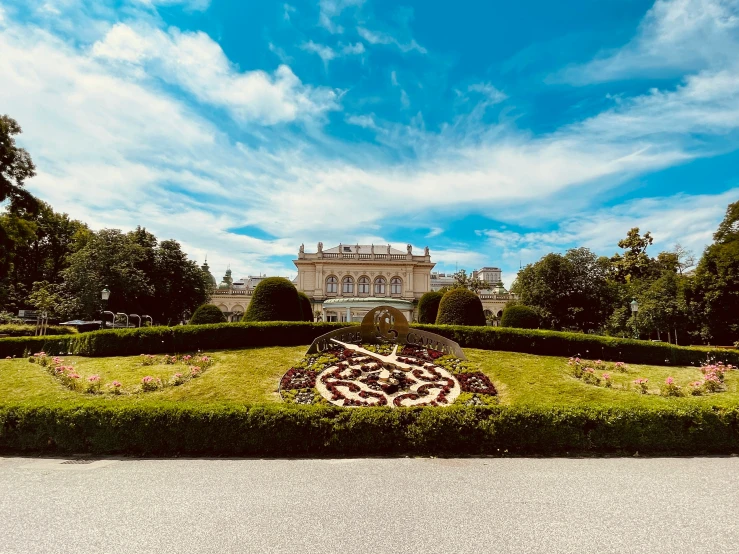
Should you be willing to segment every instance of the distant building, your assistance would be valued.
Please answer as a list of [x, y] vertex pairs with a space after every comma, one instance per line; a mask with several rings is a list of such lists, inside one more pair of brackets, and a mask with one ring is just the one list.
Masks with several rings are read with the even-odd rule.
[[[410, 321], [415, 320], [417, 303], [424, 293], [452, 285], [454, 280], [451, 274], [432, 272], [434, 265], [431, 261], [429, 247], [424, 248], [423, 254], [414, 254], [410, 243], [403, 252], [388, 245], [343, 244], [326, 249], [319, 242], [315, 253], [307, 253], [302, 244], [294, 263], [298, 271], [294, 284], [310, 298], [316, 318], [325, 321], [360, 321], [369, 310], [379, 305], [390, 305], [402, 311]], [[230, 321], [238, 321], [247, 309], [254, 287], [267, 276], [251, 276], [234, 282], [229, 268], [210, 301], [219, 307]], [[479, 293], [487, 319], [493, 321], [502, 314], [503, 306], [514, 297], [503, 288], [500, 268], [485, 267], [473, 272], [473, 276], [489, 283], [489, 287]], [[202, 269], [210, 273], [206, 262]]]

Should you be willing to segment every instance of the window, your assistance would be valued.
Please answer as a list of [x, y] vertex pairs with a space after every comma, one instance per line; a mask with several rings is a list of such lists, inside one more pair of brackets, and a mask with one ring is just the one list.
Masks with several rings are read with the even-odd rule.
[[343, 248], [343, 252], [347, 252], [351, 253], [351, 247], [345, 246]]
[[327, 313], [326, 317], [326, 321], [329, 322], [337, 322], [338, 320], [337, 315], [328, 315]]
[[385, 295], [386, 281], [383, 277], [378, 277], [375, 281], [375, 295]]
[[353, 294], [354, 292], [354, 282], [352, 278], [348, 276], [347, 276], [343, 278], [342, 283], [342, 292], [345, 294]]
[[361, 294], [369, 294], [370, 290], [370, 282], [369, 278], [365, 276], [366, 277], [361, 277], [358, 281], [358, 293]]
[[329, 293], [337, 293], [338, 284], [338, 280], [336, 276], [331, 276], [327, 278], [326, 283], [326, 292]]
[[391, 294], [401, 294], [402, 292], [402, 280], [398, 277], [393, 277], [390, 282], [391, 288]]

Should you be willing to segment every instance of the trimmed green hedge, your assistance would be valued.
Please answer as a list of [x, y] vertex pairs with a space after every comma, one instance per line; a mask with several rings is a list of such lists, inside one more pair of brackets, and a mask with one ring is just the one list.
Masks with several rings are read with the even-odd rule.
[[19, 453], [33, 452], [156, 455], [304, 456], [431, 455], [556, 455], [589, 453], [694, 454], [726, 454], [739, 452], [739, 408], [719, 410], [708, 407], [695, 407], [631, 410], [580, 408], [511, 408], [507, 407], [391, 408], [350, 409], [331, 407], [206, 405], [172, 404], [126, 406], [79, 404], [48, 406], [0, 406], [0, 452]]
[[[21, 357], [26, 352], [44, 351], [51, 354], [68, 353], [89, 356], [108, 356], [188, 352], [204, 350], [270, 346], [287, 346], [308, 345], [317, 337], [329, 331], [350, 325], [346, 323], [274, 322], [258, 322], [108, 330], [65, 336], [0, 338], [0, 358], [11, 356]], [[698, 365], [710, 358], [739, 366], [739, 350], [713, 349], [706, 347], [677, 347], [667, 344], [574, 333], [508, 328], [448, 326], [414, 324], [413, 327], [430, 331], [452, 339], [465, 348], [520, 352], [541, 355], [567, 356], [658, 365]]]
[[706, 347], [681, 347], [668, 344], [577, 333], [494, 327], [476, 327], [425, 325], [417, 324], [412, 326], [442, 335], [455, 341], [463, 347], [490, 350], [509, 351], [541, 355], [564, 356], [577, 356], [589, 359], [596, 359], [655, 365], [698, 365], [710, 359], [739, 366], [739, 350], [731, 350]]
[[22, 357], [26, 351], [33, 353], [41, 351], [56, 355], [61, 353], [97, 357], [186, 352], [205, 350], [270, 346], [288, 346], [307, 345], [320, 335], [347, 325], [345, 323], [275, 322], [255, 322], [251, 323], [230, 323], [165, 327], [155, 327], [98, 331], [65, 337], [37, 337], [0, 339], [0, 359], [10, 356]]
[[[37, 329], [37, 325], [25, 324], [5, 324], [0, 326], [0, 335], [8, 335], [12, 337], [21, 337], [34, 336]], [[46, 335], [69, 335], [77, 333], [77, 330], [73, 327], [53, 325], [46, 328]]]

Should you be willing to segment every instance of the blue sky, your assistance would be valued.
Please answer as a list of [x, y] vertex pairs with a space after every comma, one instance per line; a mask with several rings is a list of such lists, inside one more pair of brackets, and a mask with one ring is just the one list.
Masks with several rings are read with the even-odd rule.
[[730, 203], [739, 198], [739, 0], [615, 0], [552, 2], [333, 0], [0, 0], [0, 111], [16, 118], [25, 130], [21, 140], [38, 165], [38, 174], [27, 186], [42, 199], [97, 228], [145, 226], [161, 238], [176, 238], [199, 263], [206, 255], [218, 278], [229, 263], [237, 276], [260, 273], [294, 276], [293, 260], [301, 243], [312, 252], [317, 242], [429, 246], [440, 270], [498, 265], [509, 285], [518, 267], [551, 252], [582, 245], [609, 256], [630, 227], [637, 226], [655, 236], [655, 253], [679, 242], [700, 254]]

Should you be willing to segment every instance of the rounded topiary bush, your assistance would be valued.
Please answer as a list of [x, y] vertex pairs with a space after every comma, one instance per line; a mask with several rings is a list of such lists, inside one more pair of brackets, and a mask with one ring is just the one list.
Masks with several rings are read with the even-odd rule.
[[197, 324], [206, 324], [225, 323], [226, 319], [221, 310], [216, 306], [212, 304], [204, 304], [197, 308], [191, 318], [189, 323], [194, 325]]
[[271, 321], [302, 321], [302, 312], [297, 289], [289, 280], [279, 277], [270, 277], [263, 280], [255, 287], [250, 304], [242, 320], [246, 322]]
[[419, 323], [428, 324], [434, 324], [436, 321], [440, 302], [444, 295], [442, 292], [431, 291], [424, 294], [419, 301], [418, 308], [418, 319]]
[[511, 306], [505, 308], [501, 318], [501, 327], [508, 327], [530, 329], [535, 329], [539, 327], [539, 317], [535, 310], [527, 306], [518, 304]]
[[474, 292], [461, 288], [457, 288], [449, 291], [443, 296], [439, 305], [436, 324], [478, 326], [485, 326], [486, 324], [482, 303], [480, 299]]
[[308, 296], [302, 291], [298, 291], [298, 295], [301, 311], [303, 321], [314, 322], [314, 317], [312, 304]]

